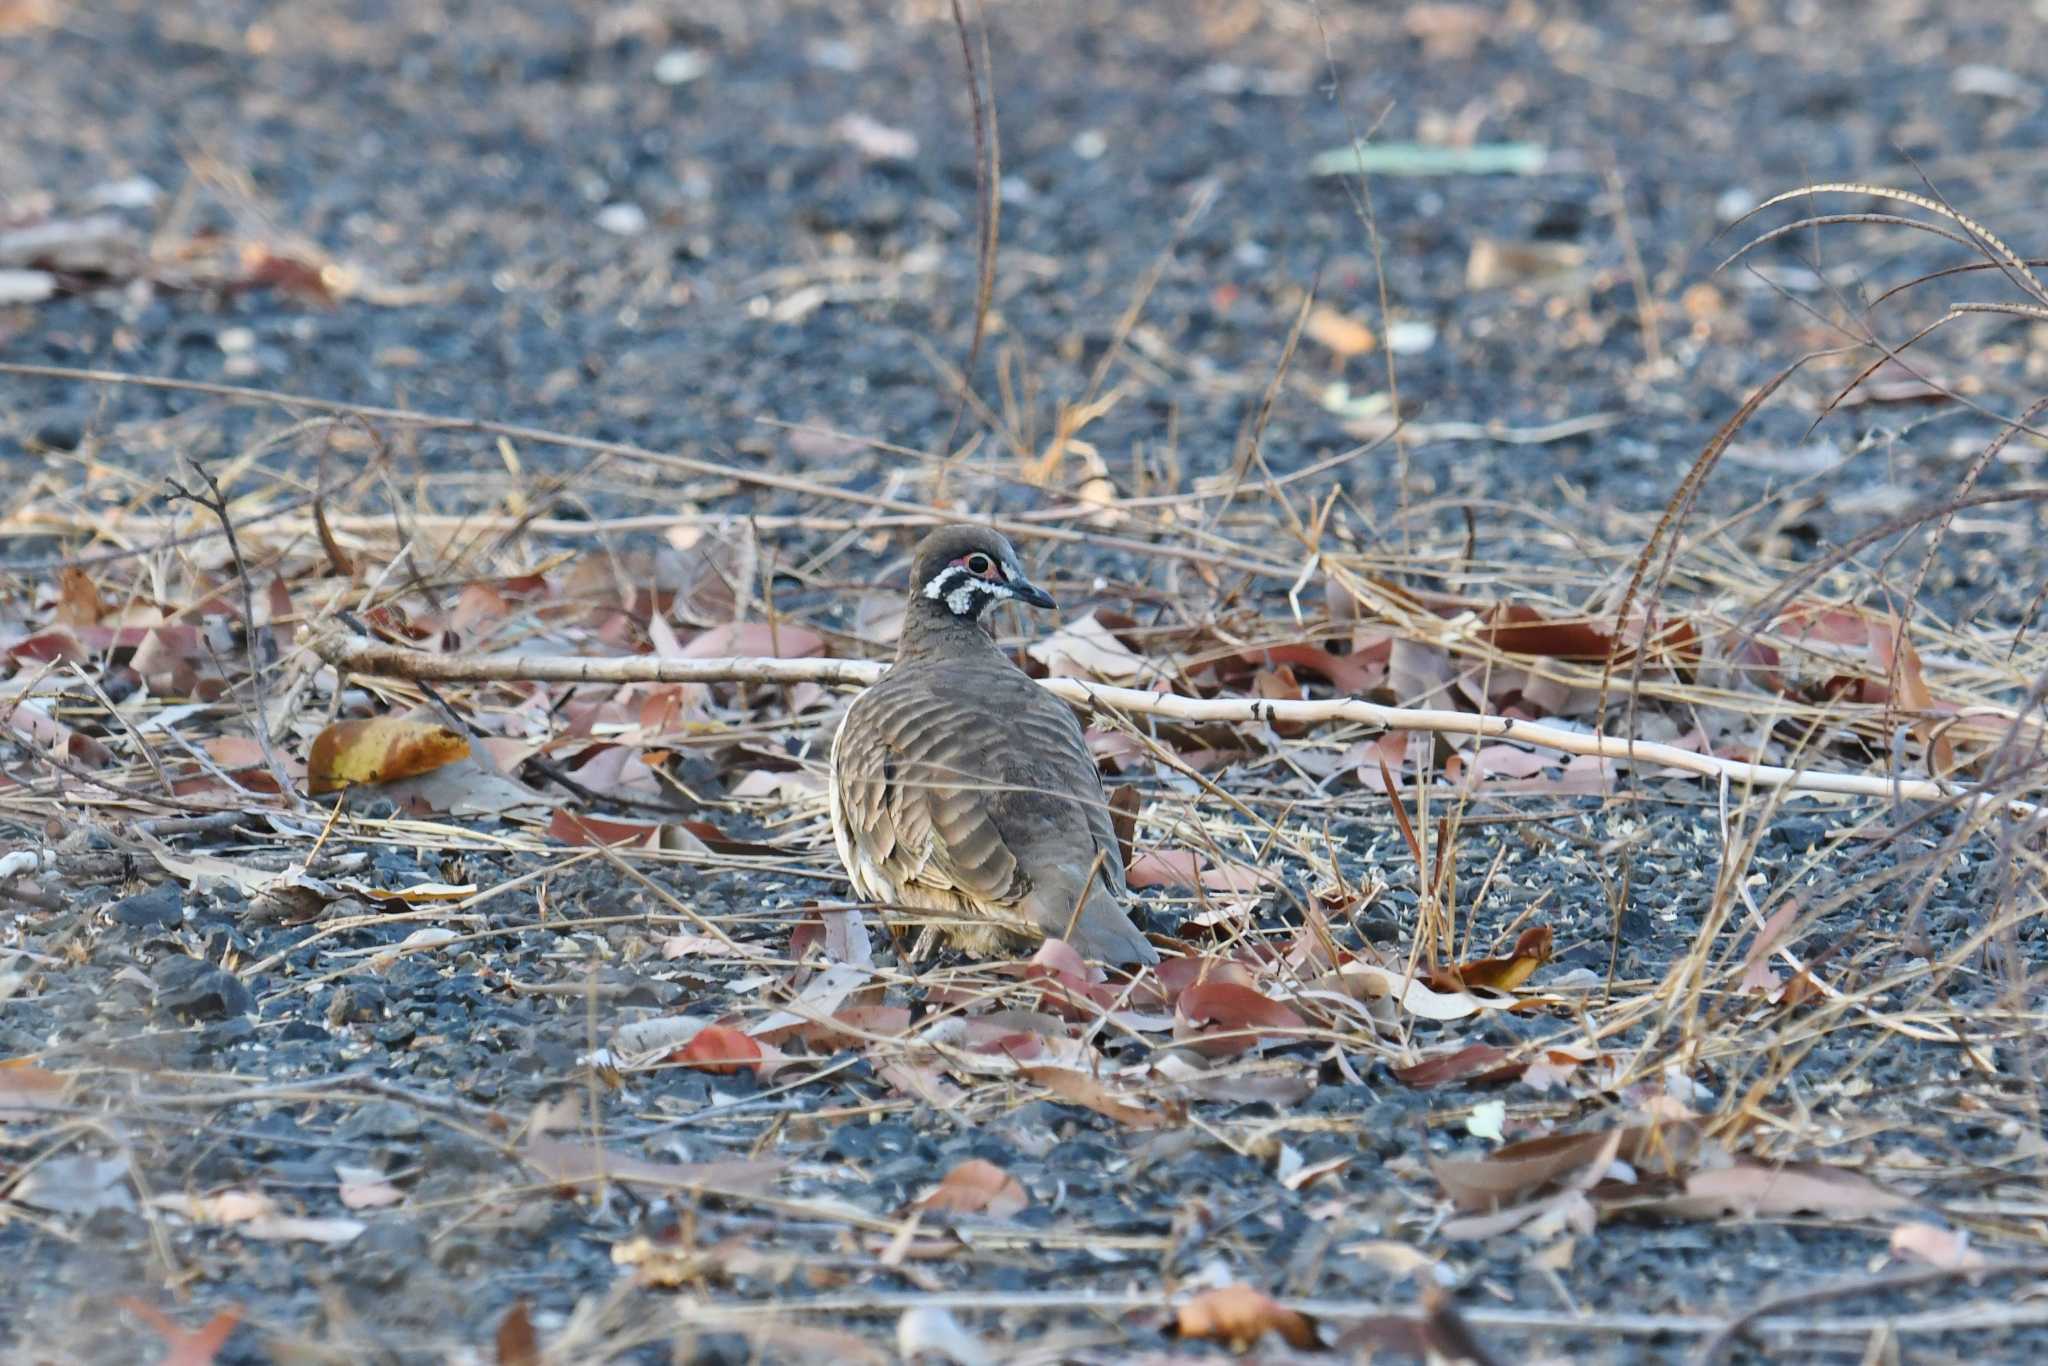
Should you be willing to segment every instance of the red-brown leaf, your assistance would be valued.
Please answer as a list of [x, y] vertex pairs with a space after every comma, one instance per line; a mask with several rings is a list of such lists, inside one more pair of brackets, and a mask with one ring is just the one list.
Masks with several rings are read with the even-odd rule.
[[1008, 1218], [1028, 1207], [1031, 1200], [1019, 1181], [997, 1165], [984, 1159], [971, 1159], [953, 1168], [936, 1187], [919, 1199], [918, 1205], [927, 1211], [990, 1215], [999, 1218]]
[[1182, 1338], [1222, 1343], [1240, 1353], [1250, 1350], [1268, 1331], [1278, 1334], [1290, 1347], [1304, 1352], [1322, 1347], [1313, 1319], [1282, 1306], [1261, 1292], [1240, 1283], [1206, 1290], [1178, 1307], [1175, 1332]]
[[696, 1033], [686, 1045], [671, 1056], [671, 1060], [690, 1068], [720, 1074], [734, 1074], [743, 1068], [757, 1066], [764, 1057], [763, 1047], [757, 1040], [738, 1030], [722, 1025], [707, 1025]]
[[1306, 1028], [1305, 1021], [1291, 1008], [1239, 983], [1211, 980], [1187, 988], [1176, 1001], [1174, 1035], [1209, 1056], [1220, 1056], [1243, 1051], [1264, 1041], [1267, 1036], [1294, 1034]]

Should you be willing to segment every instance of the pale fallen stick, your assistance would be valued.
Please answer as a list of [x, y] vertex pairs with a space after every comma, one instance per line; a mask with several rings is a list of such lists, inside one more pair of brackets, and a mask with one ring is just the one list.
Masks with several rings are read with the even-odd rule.
[[[2039, 814], [2038, 803], [1934, 780], [1801, 769], [1718, 758], [1667, 744], [1591, 734], [1519, 719], [1446, 710], [1385, 706], [1353, 698], [1295, 701], [1242, 698], [1205, 699], [1058, 678], [1039, 682], [1065, 701], [1137, 715], [1161, 716], [1188, 722], [1255, 722], [1305, 724], [1344, 721], [1391, 731], [1473, 735], [1557, 752], [1667, 768], [1741, 785], [1926, 802], [1957, 801], [2001, 803], [2021, 817]], [[330, 665], [354, 673], [433, 682], [683, 683], [748, 682], [871, 685], [888, 667], [879, 661], [818, 658], [727, 657], [692, 659], [641, 655], [600, 658], [534, 655], [437, 655], [326, 630], [309, 640], [310, 648]]]

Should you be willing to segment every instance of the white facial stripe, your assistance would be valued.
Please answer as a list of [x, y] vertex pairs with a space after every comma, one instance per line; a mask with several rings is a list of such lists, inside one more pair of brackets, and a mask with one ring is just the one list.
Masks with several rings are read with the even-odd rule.
[[954, 616], [969, 616], [974, 605], [974, 595], [980, 593], [996, 600], [1012, 599], [1015, 595], [1007, 585], [974, 576], [960, 565], [949, 565], [927, 583], [922, 591], [926, 598], [943, 602]]
[[973, 597], [978, 591], [998, 600], [1012, 598], [1012, 592], [1005, 586], [970, 576], [963, 585], [946, 596], [946, 603], [949, 610], [955, 616], [969, 616]]

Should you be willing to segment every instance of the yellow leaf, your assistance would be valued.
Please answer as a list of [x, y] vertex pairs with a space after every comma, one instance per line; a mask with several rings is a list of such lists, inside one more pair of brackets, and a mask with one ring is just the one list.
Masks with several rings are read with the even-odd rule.
[[429, 772], [470, 754], [468, 740], [447, 727], [433, 723], [394, 717], [342, 721], [326, 728], [314, 740], [308, 766], [308, 787], [316, 796], [358, 784], [382, 782]]

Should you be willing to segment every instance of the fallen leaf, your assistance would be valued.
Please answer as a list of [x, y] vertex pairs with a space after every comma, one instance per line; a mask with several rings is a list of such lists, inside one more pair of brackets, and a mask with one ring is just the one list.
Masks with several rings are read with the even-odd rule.
[[343, 1205], [350, 1209], [365, 1209], [380, 1208], [400, 1203], [403, 1199], [403, 1192], [386, 1180], [382, 1172], [374, 1168], [337, 1164], [335, 1168], [338, 1180], [338, 1195]]
[[161, 1311], [133, 1296], [124, 1296], [115, 1303], [141, 1319], [164, 1340], [167, 1350], [158, 1360], [158, 1366], [212, 1366], [220, 1350], [239, 1323], [243, 1312], [239, 1306], [231, 1306], [218, 1312], [199, 1330], [186, 1330]]
[[1553, 931], [1547, 926], [1532, 926], [1520, 935], [1509, 955], [1469, 961], [1429, 975], [1429, 983], [1433, 990], [1450, 993], [1479, 988], [1506, 992], [1520, 986], [1542, 965], [1551, 959], [1553, 951]]
[[983, 1159], [971, 1159], [953, 1168], [935, 1187], [915, 1201], [924, 1210], [968, 1214], [986, 1214], [999, 1218], [1008, 1218], [1028, 1207], [1031, 1200], [1019, 1181], [995, 1164]]
[[1948, 1229], [1917, 1221], [1908, 1221], [1895, 1226], [1888, 1245], [1893, 1256], [1921, 1262], [1946, 1269], [1966, 1269], [1982, 1267], [1988, 1262], [1983, 1254], [1970, 1246], [1968, 1230]]
[[1092, 611], [1027, 647], [1027, 654], [1045, 666], [1052, 677], [1094, 678], [1117, 685], [1131, 686], [1149, 674], [1157, 674], [1157, 667], [1125, 646]]
[[1590, 1163], [1611, 1159], [1618, 1148], [1619, 1130], [1543, 1136], [1508, 1145], [1481, 1159], [1430, 1158], [1430, 1168], [1449, 1199], [1460, 1211], [1482, 1211], [1523, 1200], [1573, 1172], [1583, 1171]]
[[548, 1132], [529, 1135], [521, 1154], [524, 1161], [551, 1184], [568, 1187], [611, 1181], [670, 1191], [700, 1191], [711, 1194], [758, 1194], [770, 1188], [785, 1166], [781, 1161], [739, 1159], [693, 1163], [657, 1162], [611, 1151], [589, 1136], [559, 1137]]
[[1276, 875], [1267, 870], [1241, 865], [1211, 866], [1197, 853], [1187, 850], [1149, 850], [1133, 858], [1127, 871], [1127, 886], [1134, 890], [1157, 886], [1200, 887], [1213, 892], [1234, 893], [1254, 891], [1277, 882]]
[[439, 723], [385, 716], [337, 722], [324, 729], [314, 740], [307, 766], [309, 791], [318, 796], [362, 783], [378, 783], [425, 773], [470, 754], [468, 739]]
[[360, 1236], [369, 1226], [360, 1220], [341, 1217], [308, 1217], [280, 1213], [272, 1197], [258, 1191], [230, 1190], [209, 1196], [165, 1194], [152, 1201], [155, 1206], [176, 1212], [197, 1223], [233, 1226], [242, 1237], [266, 1241], [302, 1241], [342, 1246]]
[[538, 1366], [541, 1360], [539, 1346], [530, 1318], [525, 1299], [516, 1301], [501, 1320], [495, 1336], [495, 1345], [497, 1366]]
[[1485, 1081], [1510, 1079], [1520, 1068], [1514, 1065], [1503, 1066], [1510, 1053], [1506, 1048], [1488, 1044], [1472, 1044], [1452, 1051], [1433, 1054], [1409, 1064], [1390, 1066], [1389, 1070], [1406, 1085], [1420, 1089], [1471, 1079]]
[[105, 610], [97, 587], [89, 575], [75, 566], [66, 566], [59, 573], [59, 589], [53, 617], [57, 624], [65, 626], [93, 626], [99, 623]]
[[1212, 1057], [1240, 1052], [1276, 1037], [1284, 1038], [1306, 1029], [1306, 1022], [1291, 1008], [1247, 986], [1225, 981], [1206, 981], [1182, 991], [1175, 1004], [1175, 1038]]
[[1127, 870], [1133, 862], [1136, 821], [1141, 799], [1136, 788], [1128, 784], [1117, 786], [1108, 796], [1112, 824], [1119, 848], [1121, 861]]
[[1377, 339], [1369, 326], [1324, 304], [1317, 304], [1311, 308], [1304, 325], [1305, 334], [1330, 351], [1339, 362], [1372, 352], [1377, 347]]
[[37, 1163], [17, 1179], [7, 1193], [10, 1199], [23, 1205], [50, 1213], [88, 1218], [106, 1209], [133, 1210], [136, 1204], [128, 1186], [132, 1170], [126, 1156], [97, 1157], [88, 1153], [74, 1152]]
[[21, 1059], [11, 1059], [0, 1063], [0, 1123], [41, 1118], [60, 1108], [66, 1081], [64, 1077]]
[[1319, 1350], [1322, 1345], [1313, 1319], [1284, 1307], [1266, 1295], [1244, 1284], [1233, 1284], [1205, 1291], [1180, 1305], [1176, 1315], [1176, 1333], [1181, 1338], [1223, 1343], [1240, 1354], [1249, 1350], [1268, 1332], [1276, 1333], [1289, 1346], [1301, 1351]]
[[1361, 960], [1341, 964], [1335, 975], [1346, 991], [1365, 998], [1390, 997], [1404, 1010], [1421, 1018], [1442, 1021], [1464, 1019], [1488, 1010], [1510, 1009], [1515, 1003], [1514, 998], [1503, 997], [1496, 999], [1478, 997], [1468, 991], [1438, 992], [1420, 979]]
[[679, 623], [709, 627], [738, 620], [751, 604], [759, 574], [759, 552], [753, 521], [743, 517], [723, 517], [712, 522], [680, 524], [668, 533], [669, 550], [657, 556], [657, 582], [673, 591], [670, 612]]
[[897, 1325], [897, 1357], [902, 1362], [941, 1361], [960, 1366], [991, 1366], [1009, 1354], [999, 1352], [983, 1339], [970, 1332], [947, 1310], [930, 1306], [918, 1306], [905, 1311]]
[[681, 650], [684, 658], [751, 657], [801, 658], [821, 655], [825, 644], [824, 637], [816, 631], [787, 622], [731, 622], [715, 626], [698, 634]]
[[944, 1113], [956, 1113], [965, 1094], [934, 1068], [894, 1061], [877, 1068], [876, 1074], [905, 1096], [923, 1102]]
[[1694, 1172], [1684, 1179], [1681, 1193], [1640, 1200], [1623, 1197], [1614, 1208], [1683, 1218], [1764, 1217], [1810, 1214], [1848, 1218], [1863, 1218], [1909, 1207], [1911, 1199], [1849, 1169], [1817, 1163], [1767, 1164], [1744, 1158], [1731, 1166]]
[[685, 1046], [672, 1055], [671, 1060], [689, 1068], [720, 1074], [730, 1075], [748, 1067], [756, 1067], [764, 1058], [764, 1046], [745, 1033], [727, 1026], [712, 1024], [698, 1030]]
[[1120, 1097], [1096, 1077], [1074, 1069], [1054, 1066], [1025, 1066], [1018, 1074], [1029, 1082], [1047, 1088], [1057, 1099], [1100, 1113], [1132, 1129], [1154, 1129], [1167, 1127], [1176, 1122], [1176, 1117], [1163, 1110], [1148, 1108]]

